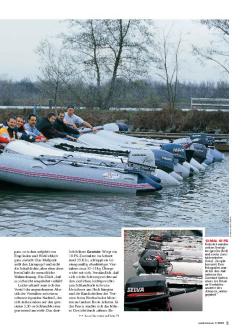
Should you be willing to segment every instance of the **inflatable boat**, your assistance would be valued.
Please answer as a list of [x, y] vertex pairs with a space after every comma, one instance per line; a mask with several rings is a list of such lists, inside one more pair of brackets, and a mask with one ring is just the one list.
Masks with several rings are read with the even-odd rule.
[[[131, 157], [135, 158], [136, 154], [139, 154], [139, 160], [141, 167], [149, 165], [150, 166], [154, 165], [155, 158], [153, 154], [150, 150], [133, 150], [133, 152], [116, 152], [116, 154], [110, 150], [100, 149], [91, 149], [83, 147], [80, 143], [72, 142], [62, 139], [53, 139], [45, 143], [31, 143], [20, 140], [21, 141], [13, 141], [6, 146], [5, 151], [15, 153], [22, 154], [34, 157], [45, 156], [56, 156], [77, 158], [87, 163], [91, 162], [102, 166], [123, 168], [131, 164]], [[151, 175], [161, 179], [161, 186], [176, 186], [180, 184], [181, 177], [173, 172], [174, 177], [166, 172], [156, 168], [150, 171]], [[166, 165], [167, 161], [163, 160], [162, 164]]]
[[[141, 139], [132, 137], [122, 134], [115, 133], [107, 130], [101, 130], [96, 133], [85, 133], [80, 136], [79, 141], [87, 147], [109, 149], [113, 151], [117, 150], [122, 151], [132, 151], [135, 149], [143, 149], [152, 150], [156, 154], [165, 154], [161, 151], [168, 151], [173, 154], [173, 148], [170, 148], [172, 144], [167, 140], [155, 140]], [[187, 178], [194, 173], [198, 173], [200, 169], [205, 170], [193, 157], [193, 160], [191, 156], [189, 161], [186, 156], [187, 152], [181, 153], [180, 154], [180, 150], [184, 151], [185, 147], [179, 146], [179, 152], [174, 154], [177, 159], [177, 163], [174, 168], [175, 173], [179, 174], [183, 178]], [[166, 157], [160, 158], [156, 158], [156, 163], [157, 167], [165, 171], [166, 171], [160, 162]], [[189, 148], [188, 150], [191, 155], [192, 153], [192, 149]], [[185, 160], [181, 155], [185, 154]], [[164, 147], [168, 147], [170, 149], [162, 148]], [[175, 146], [174, 150], [177, 151], [177, 149]]]
[[[61, 150], [73, 155], [77, 154], [78, 157], [82, 156], [97, 157], [97, 155], [99, 159], [112, 159], [117, 161], [122, 159], [125, 163], [129, 154], [129, 150], [113, 150], [109, 148], [104, 148], [86, 147], [85, 144], [78, 142], [72, 142], [62, 139], [52, 139], [47, 142], [38, 144], [44, 147], [48, 147]], [[187, 175], [187, 170], [183, 166], [179, 165], [178, 160], [174, 158], [173, 154], [166, 151], [154, 149], [152, 151], [154, 155], [155, 161], [157, 168], [154, 174], [161, 179], [163, 185], [168, 185], [172, 186], [176, 185], [180, 185], [180, 181], [183, 180], [182, 175]]]
[[[18, 141], [14, 141], [7, 145], [4, 151], [0, 156], [0, 180], [28, 187], [41, 188], [47, 188], [59, 190], [102, 192], [123, 193], [135, 193], [153, 191], [158, 191], [162, 189], [159, 178], [153, 175], [155, 168], [154, 157], [146, 152], [133, 152], [128, 155], [128, 163], [116, 165], [113, 163], [105, 163], [97, 159], [85, 159], [69, 156], [55, 155], [55, 153], [48, 155], [34, 153], [35, 156], [28, 155], [17, 153], [17, 147], [21, 147], [23, 143], [27, 144], [26, 142]], [[28, 146], [33, 149], [32, 143]], [[49, 150], [45, 149], [46, 153]]]

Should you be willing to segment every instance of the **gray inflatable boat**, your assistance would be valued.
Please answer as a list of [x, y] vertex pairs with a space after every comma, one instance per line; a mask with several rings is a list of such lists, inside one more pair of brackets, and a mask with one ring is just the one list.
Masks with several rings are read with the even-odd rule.
[[154, 160], [151, 165], [146, 165], [140, 164], [140, 160], [144, 158], [143, 153], [135, 152], [129, 158], [129, 162], [123, 167], [111, 167], [96, 161], [88, 161], [72, 157], [56, 156], [45, 156], [33, 157], [4, 151], [0, 156], [0, 181], [3, 181], [27, 187], [56, 189], [60, 190], [81, 191], [101, 192], [124, 193], [133, 193], [153, 191], [157, 191], [162, 189], [159, 179], [151, 174], [154, 169]]

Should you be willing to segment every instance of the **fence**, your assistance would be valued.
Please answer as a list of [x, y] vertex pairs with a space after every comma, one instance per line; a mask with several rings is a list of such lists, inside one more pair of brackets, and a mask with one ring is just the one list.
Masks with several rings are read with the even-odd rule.
[[218, 111], [229, 112], [229, 99], [223, 98], [191, 98], [191, 110], [206, 111]]

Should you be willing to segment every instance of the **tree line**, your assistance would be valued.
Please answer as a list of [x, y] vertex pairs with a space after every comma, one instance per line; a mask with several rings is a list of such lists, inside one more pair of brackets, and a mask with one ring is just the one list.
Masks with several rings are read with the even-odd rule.
[[[113, 95], [113, 101], [112, 106], [117, 107], [147, 107], [158, 108], [167, 106], [167, 91], [164, 83], [155, 81], [145, 80], [133, 80], [128, 81], [124, 79], [117, 79]], [[28, 79], [24, 79], [19, 81], [4, 80], [0, 80], [0, 105], [8, 106], [13, 105], [46, 105], [53, 104], [53, 100], [49, 90], [47, 91], [44, 90], [44, 83], [37, 81], [33, 82]], [[219, 82], [201, 82], [197, 83], [189, 82], [178, 82], [178, 87], [176, 99], [176, 107], [187, 108], [190, 104], [190, 97], [221, 98], [228, 98], [229, 92], [228, 82], [221, 81]], [[64, 106], [72, 103], [78, 106], [84, 106], [88, 108], [94, 108], [99, 107], [95, 87], [90, 84], [84, 84], [78, 81], [72, 82], [70, 91], [66, 85], [62, 85], [58, 88], [57, 95], [57, 107]], [[104, 95], [107, 91], [109, 87], [109, 82], [100, 86], [100, 93]], [[49, 80], [46, 84], [50, 85]]]

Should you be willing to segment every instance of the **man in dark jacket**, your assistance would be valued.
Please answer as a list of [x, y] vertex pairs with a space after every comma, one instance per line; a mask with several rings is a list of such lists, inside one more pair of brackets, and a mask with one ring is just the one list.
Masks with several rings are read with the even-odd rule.
[[64, 123], [64, 111], [60, 111], [56, 120], [54, 124], [54, 128], [59, 131], [72, 136], [76, 138], [78, 138], [80, 134], [78, 130], [72, 127], [71, 127]]
[[47, 117], [42, 118], [39, 122], [37, 126], [37, 128], [47, 139], [58, 138], [66, 138], [71, 140], [76, 141], [76, 138], [74, 138], [71, 136], [63, 132], [57, 130], [54, 126], [54, 124], [56, 120], [56, 114], [52, 112], [50, 113], [49, 113]]

